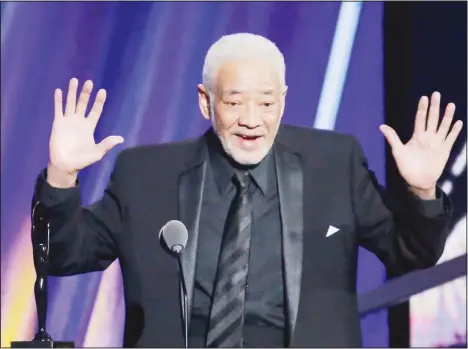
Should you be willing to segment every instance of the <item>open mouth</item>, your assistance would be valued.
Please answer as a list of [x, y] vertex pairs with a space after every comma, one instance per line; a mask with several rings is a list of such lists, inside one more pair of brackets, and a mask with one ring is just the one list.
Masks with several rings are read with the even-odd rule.
[[252, 150], [257, 148], [260, 144], [259, 142], [260, 142], [263, 137], [264, 136], [256, 135], [252, 135], [236, 134], [236, 136], [238, 140], [238, 145], [239, 147], [247, 150], [247, 149], [251, 149]]
[[253, 141], [258, 139], [262, 137], [261, 136], [253, 135], [247, 135], [237, 134], [235, 135], [242, 139], [248, 141]]

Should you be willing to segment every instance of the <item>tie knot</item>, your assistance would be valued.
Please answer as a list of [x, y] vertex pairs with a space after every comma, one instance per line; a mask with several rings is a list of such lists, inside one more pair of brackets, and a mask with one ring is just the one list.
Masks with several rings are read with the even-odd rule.
[[236, 172], [233, 177], [234, 183], [238, 189], [243, 189], [248, 188], [248, 187], [250, 183], [250, 176], [249, 172], [245, 171], [246, 172]]

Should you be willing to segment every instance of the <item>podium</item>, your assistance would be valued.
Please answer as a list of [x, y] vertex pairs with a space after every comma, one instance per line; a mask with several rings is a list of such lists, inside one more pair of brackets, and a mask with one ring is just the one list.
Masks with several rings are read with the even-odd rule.
[[38, 201], [33, 203], [32, 216], [31, 215], [32, 224], [32, 228], [31, 232], [32, 238], [34, 266], [36, 273], [36, 279], [34, 287], [35, 298], [38, 320], [38, 330], [32, 341], [15, 341], [11, 342], [11, 348], [75, 348], [74, 342], [70, 341], [54, 341], [46, 330], [47, 300], [47, 288], [50, 238], [50, 228], [49, 219], [47, 213], [47, 207]]

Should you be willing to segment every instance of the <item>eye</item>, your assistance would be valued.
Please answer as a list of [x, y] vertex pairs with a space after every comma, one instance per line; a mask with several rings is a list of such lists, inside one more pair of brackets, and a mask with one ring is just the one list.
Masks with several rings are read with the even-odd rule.
[[224, 102], [227, 106], [232, 107], [236, 107], [240, 105], [240, 102], [236, 101], [226, 101]]
[[266, 107], [270, 107], [274, 105], [274, 102], [265, 102], [262, 104]]

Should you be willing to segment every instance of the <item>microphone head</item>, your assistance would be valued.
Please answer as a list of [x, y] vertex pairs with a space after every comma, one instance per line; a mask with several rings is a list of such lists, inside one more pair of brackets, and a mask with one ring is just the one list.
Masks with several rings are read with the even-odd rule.
[[188, 233], [187, 229], [184, 224], [180, 221], [176, 220], [171, 220], [164, 225], [161, 229], [159, 233], [159, 239], [163, 241], [170, 252], [174, 253], [179, 254], [185, 249], [188, 239]]

